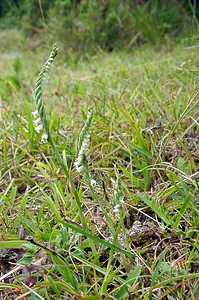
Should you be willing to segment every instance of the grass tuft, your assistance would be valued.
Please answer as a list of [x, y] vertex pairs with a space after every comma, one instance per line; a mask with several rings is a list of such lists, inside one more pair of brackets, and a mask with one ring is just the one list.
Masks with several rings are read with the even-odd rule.
[[[57, 58], [56, 70], [49, 72], [58, 48], [54, 45], [36, 80], [35, 91], [35, 103], [33, 103], [30, 84], [41, 64], [43, 53], [37, 53], [37, 61], [34, 53], [27, 52], [15, 62], [0, 61], [1, 112], [0, 143], [0, 224], [1, 228], [0, 255], [1, 264], [0, 285], [2, 299], [12, 298], [43, 299], [172, 299], [196, 299], [198, 286], [198, 162], [198, 59], [195, 48], [189, 49], [181, 46], [157, 51], [149, 46], [131, 54], [121, 53], [102, 54], [79, 63], [75, 68], [63, 65], [61, 53]], [[49, 88], [45, 89], [46, 79], [50, 73]], [[43, 99], [44, 91], [47, 101]]]

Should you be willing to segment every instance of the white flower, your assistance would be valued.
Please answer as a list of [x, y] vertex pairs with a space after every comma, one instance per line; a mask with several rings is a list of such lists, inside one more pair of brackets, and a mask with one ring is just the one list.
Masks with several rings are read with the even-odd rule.
[[120, 213], [121, 204], [120, 206], [120, 204], [116, 204], [113, 209], [113, 212], [117, 215], [121, 214]]
[[45, 133], [43, 133], [41, 137], [41, 141], [42, 143], [46, 143], [48, 138], [48, 135]]
[[37, 119], [33, 120], [34, 125], [37, 126], [40, 122], [41, 124], [41, 120], [39, 116]]
[[32, 112], [32, 115], [35, 116], [39, 115], [38, 110], [36, 110]]
[[82, 143], [82, 145], [80, 150], [78, 154], [78, 156], [74, 164], [74, 167], [75, 165], [77, 171], [80, 173], [83, 169], [83, 162], [84, 156], [87, 151], [89, 147], [90, 136], [91, 135], [87, 134], [84, 139]]
[[32, 112], [33, 118], [33, 123], [35, 127], [35, 131], [39, 133], [40, 132], [43, 130], [43, 127], [40, 116], [38, 112], [38, 110], [36, 110]]
[[91, 186], [94, 187], [98, 184], [97, 183], [96, 180], [92, 179], [91, 180]]
[[122, 204], [125, 204], [125, 200], [124, 202], [125, 197], [123, 195], [120, 200], [121, 205]]
[[80, 174], [82, 172], [83, 168], [83, 166], [79, 165], [76, 161], [74, 164], [76, 168], [76, 169]]
[[44, 125], [40, 124], [36, 127], [35, 126], [35, 131], [39, 133], [40, 132], [43, 130], [43, 126]]

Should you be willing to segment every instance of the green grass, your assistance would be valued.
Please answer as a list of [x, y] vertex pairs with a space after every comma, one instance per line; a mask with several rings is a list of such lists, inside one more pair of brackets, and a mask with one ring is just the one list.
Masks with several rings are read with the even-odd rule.
[[[50, 47], [33, 51], [21, 49], [21, 54], [18, 58], [8, 59], [4, 56], [0, 63], [0, 92], [1, 106], [0, 149], [0, 166], [1, 172], [0, 187], [1, 235], [0, 248], [9, 250], [1, 250], [2, 263], [0, 288], [4, 300], [7, 293], [16, 299], [22, 299], [22, 295], [28, 299], [169, 299], [195, 299], [198, 287], [197, 263], [198, 259], [198, 140], [199, 76], [197, 48], [188, 48], [181, 43], [173, 47], [154, 48], [145, 46], [131, 53], [104, 53], [79, 61], [77, 65], [65, 60], [60, 50], [50, 70], [49, 81], [44, 93], [42, 109], [39, 113], [49, 138], [47, 143], [41, 143], [42, 132], [36, 133], [32, 113], [36, 109], [33, 95], [36, 78], [50, 51]], [[78, 173], [74, 165], [86, 134], [90, 134], [89, 148], [82, 157], [83, 171]], [[92, 107], [92, 120], [86, 121], [88, 107]], [[16, 264], [20, 267], [15, 272]]]

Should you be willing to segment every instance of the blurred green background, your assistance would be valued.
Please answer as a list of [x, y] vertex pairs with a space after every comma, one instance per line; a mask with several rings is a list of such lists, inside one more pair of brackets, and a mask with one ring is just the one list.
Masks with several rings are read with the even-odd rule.
[[62, 0], [4, 0], [0, 2], [0, 29], [17, 28], [23, 33], [24, 40], [29, 48], [34, 48], [43, 43], [61, 42], [64, 46], [64, 51], [67, 56], [74, 52], [78, 55], [87, 54], [93, 54], [101, 50], [109, 52], [122, 49], [128, 50], [146, 43], [151, 43], [159, 46], [163, 43], [170, 43], [173, 38], [189, 37], [191, 39], [197, 36], [198, 28], [198, 15], [199, 1], [193, 0], [151, 0], [147, 1], [141, 0]]

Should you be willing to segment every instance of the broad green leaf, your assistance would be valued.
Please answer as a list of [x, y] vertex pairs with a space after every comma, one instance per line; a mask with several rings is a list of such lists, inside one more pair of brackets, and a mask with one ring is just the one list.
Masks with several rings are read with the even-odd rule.
[[145, 188], [143, 187], [145, 186], [143, 182], [131, 173], [131, 172], [124, 168], [120, 166], [120, 168], [125, 175], [131, 180], [133, 186], [141, 188]]
[[154, 200], [149, 199], [147, 195], [144, 195], [140, 194], [138, 195], [141, 200], [156, 213], [158, 217], [168, 225], [171, 225], [171, 220], [169, 218], [168, 214], [164, 211], [162, 207], [157, 204]]
[[53, 255], [49, 251], [49, 254], [52, 258], [54, 262], [56, 265], [56, 267], [61, 274], [62, 274], [64, 278], [67, 282], [71, 283], [72, 286], [74, 291], [77, 292], [78, 292], [78, 284], [71, 271], [64, 260], [59, 257], [60, 256]]
[[128, 292], [127, 288], [133, 284], [136, 279], [138, 279], [139, 276], [141, 272], [142, 266], [136, 266], [134, 270], [130, 273], [129, 277], [127, 278], [125, 282], [116, 294], [115, 297], [117, 299], [126, 299], [127, 295], [128, 297]]
[[174, 283], [178, 281], [182, 281], [181, 282], [184, 280], [199, 279], [199, 273], [196, 273], [192, 274], [187, 274], [175, 277], [172, 277], [161, 282], [156, 284], [148, 290], [149, 293], [153, 291], [154, 290], [164, 287], [168, 285], [172, 285]]
[[[154, 287], [153, 286], [155, 283], [156, 279], [158, 275], [159, 269], [160, 271], [161, 264], [164, 258], [165, 254], [167, 250], [168, 249], [164, 249], [164, 251], [160, 254], [159, 259], [159, 260], [156, 267], [152, 277], [150, 287]], [[150, 294], [149, 293], [149, 298], [152, 299], [152, 295]]]
[[111, 243], [96, 236], [72, 224], [65, 222], [61, 220], [59, 221], [65, 226], [72, 229], [74, 231], [81, 234], [81, 235], [85, 236], [89, 238], [98, 244], [100, 244], [113, 250], [124, 254], [132, 258], [134, 258], [136, 254], [132, 253], [117, 246]]
[[182, 219], [183, 216], [186, 211], [186, 210], [189, 206], [192, 196], [189, 193], [187, 196], [186, 194], [186, 198], [185, 196], [184, 202], [180, 210], [180, 211], [177, 216], [174, 224], [177, 228], [179, 224], [181, 219]]
[[0, 241], [0, 249], [6, 249], [4, 248], [11, 249], [19, 249], [26, 245], [28, 242], [24, 240], [11, 240], [9, 241]]

